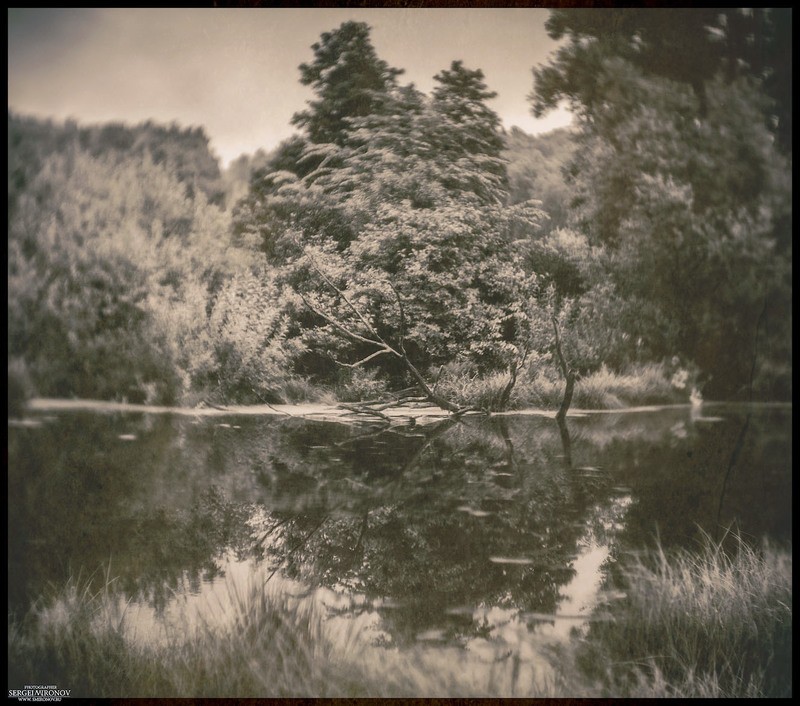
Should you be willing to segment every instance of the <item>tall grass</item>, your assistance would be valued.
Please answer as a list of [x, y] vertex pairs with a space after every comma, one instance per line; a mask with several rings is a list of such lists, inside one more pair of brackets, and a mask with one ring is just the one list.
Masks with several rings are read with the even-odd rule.
[[88, 582], [73, 581], [50, 598], [39, 601], [23, 619], [8, 618], [9, 688], [34, 681], [72, 689], [74, 696], [111, 697], [643, 697], [754, 697], [791, 695], [791, 553], [766, 547], [757, 551], [736, 536], [732, 553], [707, 538], [700, 552], [681, 551], [671, 556], [661, 549], [636, 560], [623, 571], [627, 597], [615, 605], [613, 621], [593, 623], [587, 638], [556, 652], [556, 666], [543, 668], [544, 654], [538, 651], [534, 660], [524, 657], [526, 636], [521, 636], [519, 649], [509, 654], [507, 642], [492, 660], [464, 649], [420, 646], [401, 649], [373, 644], [378, 636], [366, 613], [361, 616], [326, 620], [326, 609], [313, 594], [297, 598], [264, 585], [263, 575], [253, 574], [244, 583], [229, 581], [218, 607], [211, 606], [203, 619], [164, 623], [163, 639], [135, 640], [127, 605], [109, 580], [100, 590], [90, 590]]
[[599, 670], [609, 690], [616, 695], [635, 696], [715, 697], [790, 696], [792, 689], [792, 554], [768, 547], [755, 549], [734, 533], [732, 549], [725, 549], [705, 534], [700, 552], [681, 551], [669, 556], [661, 547], [634, 562], [623, 571], [629, 594], [616, 623], [593, 625], [595, 641], [583, 656], [583, 663], [597, 674]]
[[[572, 407], [584, 409], [617, 409], [632, 406], [688, 402], [688, 391], [675, 389], [664, 365], [655, 363], [636, 366], [622, 372], [612, 372], [603, 365], [598, 371], [578, 379], [574, 391]], [[445, 367], [438, 389], [443, 396], [460, 405], [476, 407], [490, 411], [495, 411], [502, 392], [509, 380], [509, 373], [501, 372], [479, 376], [462, 365], [452, 364]], [[509, 408], [558, 409], [563, 398], [565, 385], [564, 380], [553, 370], [538, 365], [520, 374], [510, 397]]]
[[[9, 617], [8, 643], [9, 663], [9, 689], [23, 683], [52, 683], [72, 690], [72, 697], [337, 697], [492, 696], [515, 696], [522, 687], [528, 695], [532, 686], [521, 686], [519, 665], [508, 659], [489, 664], [464, 650], [414, 648], [402, 650], [374, 645], [375, 634], [368, 622], [355, 618], [333, 634], [319, 602], [311, 596], [299, 599], [270, 590], [260, 577], [241, 584], [227, 583], [228, 595], [198, 623], [189, 619], [173, 624], [162, 623], [164, 640], [135, 640], [126, 605], [110, 583], [96, 592], [86, 583], [72, 581], [52, 598], [40, 601], [22, 621]], [[538, 695], [553, 695], [552, 691], [545, 693], [537, 686]]]
[[621, 373], [612, 372], [603, 366], [597, 371], [577, 381], [572, 405], [579, 408], [590, 409], [612, 409], [632, 406], [688, 402], [688, 391], [675, 390], [662, 364], [652, 363], [635, 366]]

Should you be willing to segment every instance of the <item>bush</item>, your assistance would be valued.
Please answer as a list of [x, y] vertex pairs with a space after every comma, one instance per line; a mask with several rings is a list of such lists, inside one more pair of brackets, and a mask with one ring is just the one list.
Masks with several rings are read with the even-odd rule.
[[334, 389], [335, 398], [342, 402], [361, 402], [380, 398], [387, 393], [387, 383], [383, 380], [378, 378], [378, 368], [367, 370], [360, 368], [343, 368], [339, 373]]

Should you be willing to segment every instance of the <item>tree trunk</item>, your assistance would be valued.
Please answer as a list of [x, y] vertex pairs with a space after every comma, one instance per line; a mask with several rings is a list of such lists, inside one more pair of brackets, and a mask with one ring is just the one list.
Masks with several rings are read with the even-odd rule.
[[562, 402], [556, 416], [557, 419], [563, 420], [571, 404], [576, 377], [576, 373], [567, 364], [562, 351], [558, 326], [556, 316], [552, 316], [552, 321], [555, 337], [555, 348], [560, 368], [565, 379], [565, 390]]
[[556, 418], [559, 420], [563, 420], [571, 404], [575, 381], [575, 372], [570, 370], [567, 376], [564, 395], [561, 405], [557, 413]]

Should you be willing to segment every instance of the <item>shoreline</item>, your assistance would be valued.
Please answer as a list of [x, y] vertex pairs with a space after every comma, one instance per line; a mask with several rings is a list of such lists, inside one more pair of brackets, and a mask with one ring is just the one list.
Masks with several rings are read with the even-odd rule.
[[[150, 405], [85, 399], [32, 398], [25, 403], [25, 411], [36, 412], [75, 411], [119, 412], [211, 417], [230, 416], [268, 416], [272, 415], [323, 420], [329, 419], [346, 420], [362, 416], [335, 405], [319, 403], [260, 405], [234, 405], [223, 407], [190, 407]], [[417, 421], [429, 419], [433, 421], [450, 417], [451, 413], [433, 405], [427, 406], [386, 408], [382, 412], [385, 416], [399, 420], [412, 418]], [[593, 414], [618, 414], [656, 412], [667, 409], [691, 409], [691, 403], [636, 406], [614, 409], [570, 409], [566, 416], [577, 418]], [[792, 402], [745, 402], [705, 401], [703, 407], [723, 407], [792, 408]], [[489, 413], [489, 416], [539, 416], [555, 418], [557, 410], [522, 409]]]

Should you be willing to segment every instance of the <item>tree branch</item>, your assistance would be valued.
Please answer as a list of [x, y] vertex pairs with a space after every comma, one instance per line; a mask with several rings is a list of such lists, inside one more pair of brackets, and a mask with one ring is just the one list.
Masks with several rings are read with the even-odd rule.
[[399, 356], [400, 355], [385, 343], [386, 342], [373, 340], [360, 335], [350, 330], [330, 316], [315, 307], [308, 301], [304, 295], [298, 293], [305, 305], [314, 313], [324, 319], [342, 333], [348, 337], [354, 340], [384, 348], [390, 349], [394, 354]]
[[373, 326], [358, 310], [347, 297], [333, 282], [324, 272], [322, 272], [312, 260], [312, 266], [315, 270], [323, 279], [344, 301], [350, 309], [365, 326], [376, 339], [389, 348], [387, 343], [377, 332]]
[[[460, 408], [439, 395], [429, 387], [424, 378], [410, 360], [402, 346], [400, 353], [387, 343], [377, 332], [336, 285], [312, 262], [312, 266], [315, 270], [325, 281], [345, 302], [350, 309], [375, 337], [376, 340], [370, 339], [355, 333], [328, 315], [315, 308], [303, 295], [298, 293], [300, 297], [309, 309], [328, 322], [344, 335], [354, 340], [376, 346], [384, 352], [392, 354], [401, 359], [429, 401], [443, 409], [459, 415], [464, 414], [470, 408]], [[402, 306], [402, 302], [396, 290], [389, 284], [395, 293], [401, 313], [401, 321], [404, 316]]]
[[367, 406], [353, 404], [339, 403], [338, 407], [354, 413], [369, 416], [374, 416], [387, 423], [391, 423], [391, 418], [374, 408]]
[[349, 368], [354, 369], [381, 355], [388, 354], [394, 354], [395, 351], [384, 348], [382, 348], [377, 351], [354, 363], [345, 363], [334, 359], [334, 362], [338, 365]]

